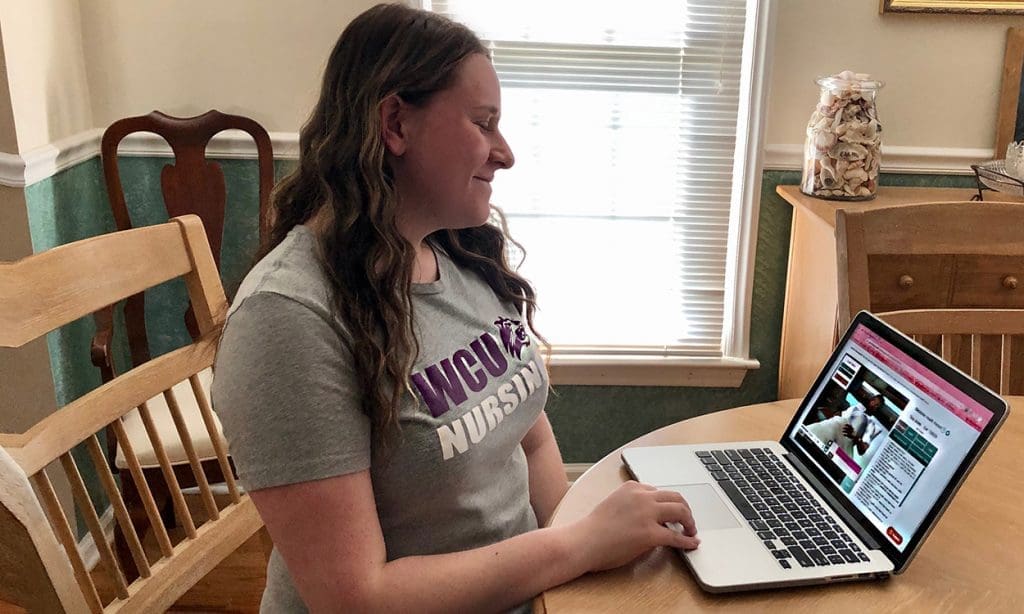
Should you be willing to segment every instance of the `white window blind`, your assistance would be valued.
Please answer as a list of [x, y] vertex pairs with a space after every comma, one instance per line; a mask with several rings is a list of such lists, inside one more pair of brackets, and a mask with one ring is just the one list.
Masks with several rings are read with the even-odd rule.
[[489, 46], [502, 87], [502, 129], [516, 156], [515, 169], [497, 173], [492, 201], [507, 215], [511, 234], [528, 252], [521, 272], [536, 286], [540, 307], [536, 325], [560, 353], [722, 357], [724, 304], [742, 61], [747, 0], [642, 0], [614, 3], [536, 0], [446, 0], [423, 4], [473, 28]]

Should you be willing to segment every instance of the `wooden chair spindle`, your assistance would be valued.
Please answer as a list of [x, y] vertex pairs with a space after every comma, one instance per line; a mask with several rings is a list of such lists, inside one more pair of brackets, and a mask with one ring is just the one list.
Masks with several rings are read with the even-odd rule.
[[116, 593], [119, 598], [128, 599], [128, 587], [122, 570], [116, 559], [103, 531], [98, 515], [88, 493], [76, 463], [70, 453], [60, 455], [60, 461], [69, 480], [78, 509], [84, 518], [99, 552], [101, 559], [107, 567], [114, 582]]
[[196, 480], [204, 507], [208, 518], [216, 520], [219, 516], [219, 512], [208, 483], [206, 476], [194, 447], [193, 441], [189, 432], [173, 390], [168, 389], [163, 392], [168, 408]]
[[94, 614], [102, 612], [103, 607], [94, 583], [82, 559], [72, 530], [51, 483], [45, 472], [41, 470], [30, 478], [38, 492], [51, 525], [64, 548], [73, 568], [76, 580], [90, 609]]

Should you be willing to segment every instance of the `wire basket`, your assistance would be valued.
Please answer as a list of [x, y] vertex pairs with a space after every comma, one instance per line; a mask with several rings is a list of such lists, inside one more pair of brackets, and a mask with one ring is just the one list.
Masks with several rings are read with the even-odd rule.
[[984, 201], [983, 190], [987, 189], [1017, 196], [1024, 196], [1024, 180], [1009, 174], [1006, 168], [1005, 160], [995, 160], [971, 166], [975, 173], [978, 187], [978, 195], [974, 198]]

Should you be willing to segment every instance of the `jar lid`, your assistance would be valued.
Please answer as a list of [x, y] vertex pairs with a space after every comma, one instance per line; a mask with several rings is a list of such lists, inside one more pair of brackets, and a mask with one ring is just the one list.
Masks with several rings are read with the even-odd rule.
[[818, 77], [814, 80], [819, 86], [826, 87], [830, 89], [847, 90], [855, 89], [858, 90], [876, 90], [882, 88], [885, 84], [881, 81], [872, 79], [870, 75], [865, 73], [856, 73], [846, 70], [834, 75]]

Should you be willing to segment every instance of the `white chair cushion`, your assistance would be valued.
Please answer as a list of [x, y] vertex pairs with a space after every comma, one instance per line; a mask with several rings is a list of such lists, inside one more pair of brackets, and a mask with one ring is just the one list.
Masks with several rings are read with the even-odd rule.
[[[196, 452], [200, 460], [215, 459], [216, 454], [189, 381], [185, 380], [175, 385], [172, 389]], [[188, 459], [170, 413], [164, 395], [160, 394], [148, 400], [146, 404], [154, 422], [164, 449], [172, 465], [187, 463]], [[141, 466], [145, 468], [158, 467], [159, 463], [138, 410], [133, 410], [124, 416], [124, 426], [130, 442]], [[198, 373], [200, 384], [208, 401], [213, 374], [210, 367]], [[115, 463], [119, 469], [128, 469], [122, 448], [118, 445]], [[214, 420], [219, 434], [222, 427], [215, 413]]]

